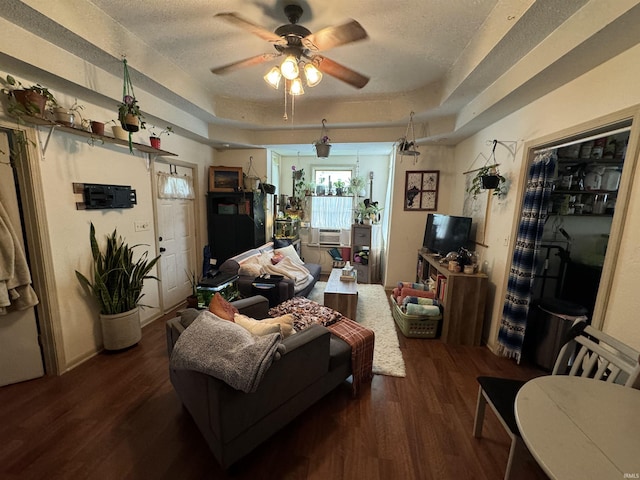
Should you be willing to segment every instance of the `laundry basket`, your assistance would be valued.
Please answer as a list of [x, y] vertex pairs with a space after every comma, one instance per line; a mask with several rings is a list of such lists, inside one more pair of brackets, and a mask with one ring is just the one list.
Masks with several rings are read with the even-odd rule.
[[414, 338], [436, 338], [439, 334], [439, 327], [443, 315], [433, 316], [410, 315], [403, 312], [401, 308], [397, 303], [393, 295], [389, 295], [393, 306], [392, 311], [393, 317], [396, 323], [405, 337]]

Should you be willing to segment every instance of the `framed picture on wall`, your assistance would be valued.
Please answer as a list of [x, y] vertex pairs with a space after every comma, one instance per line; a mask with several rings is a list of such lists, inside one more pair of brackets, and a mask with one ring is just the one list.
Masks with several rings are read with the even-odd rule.
[[439, 170], [434, 171], [406, 171], [404, 211], [433, 211], [437, 210], [437, 206], [439, 178]]
[[209, 192], [230, 192], [237, 191], [242, 185], [243, 178], [242, 173], [242, 167], [235, 167], [213, 166], [209, 168]]

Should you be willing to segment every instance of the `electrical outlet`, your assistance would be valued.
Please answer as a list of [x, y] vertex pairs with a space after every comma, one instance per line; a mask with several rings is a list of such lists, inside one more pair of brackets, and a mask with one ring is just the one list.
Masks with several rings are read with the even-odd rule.
[[150, 222], [148, 221], [135, 221], [134, 223], [135, 231], [138, 232], [145, 231], [149, 231], [150, 229]]

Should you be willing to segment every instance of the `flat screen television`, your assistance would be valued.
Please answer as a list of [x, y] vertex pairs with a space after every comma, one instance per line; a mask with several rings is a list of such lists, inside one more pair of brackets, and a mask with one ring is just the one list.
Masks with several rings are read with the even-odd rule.
[[423, 243], [423, 247], [434, 253], [445, 255], [452, 251], [456, 252], [462, 247], [468, 248], [472, 219], [468, 217], [454, 216], [442, 214], [428, 214], [427, 219]]

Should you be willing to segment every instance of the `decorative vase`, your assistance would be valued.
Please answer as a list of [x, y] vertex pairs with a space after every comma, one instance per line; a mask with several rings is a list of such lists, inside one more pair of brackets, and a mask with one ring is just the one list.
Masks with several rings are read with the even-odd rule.
[[44, 118], [45, 108], [47, 99], [42, 95], [32, 90], [16, 90], [12, 92], [17, 102], [21, 104], [30, 115], [42, 118]]
[[315, 144], [316, 150], [316, 154], [318, 158], [326, 158], [328, 157], [330, 153], [331, 146], [330, 144], [322, 143], [317, 143], [319, 144]]
[[495, 189], [499, 185], [500, 179], [497, 175], [485, 175], [481, 177], [481, 178], [483, 189]]
[[91, 121], [91, 130], [94, 134], [102, 136], [104, 135], [104, 131], [105, 125], [103, 122], [95, 121]]
[[121, 126], [115, 125], [112, 128], [113, 134], [115, 138], [122, 140], [128, 141], [128, 132], [124, 130]]
[[121, 350], [137, 344], [141, 338], [141, 329], [139, 313], [139, 307], [123, 313], [110, 315], [100, 315], [101, 324], [103, 339], [103, 345], [106, 350]]
[[139, 118], [132, 114], [127, 114], [120, 118], [121, 124], [123, 129], [129, 132], [137, 132], [139, 129]]
[[150, 143], [152, 147], [156, 149], [160, 149], [161, 147], [161, 141], [160, 137], [151, 136], [150, 139]]

